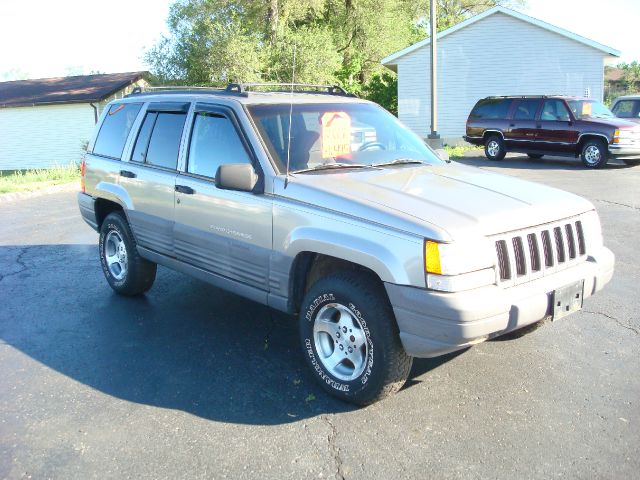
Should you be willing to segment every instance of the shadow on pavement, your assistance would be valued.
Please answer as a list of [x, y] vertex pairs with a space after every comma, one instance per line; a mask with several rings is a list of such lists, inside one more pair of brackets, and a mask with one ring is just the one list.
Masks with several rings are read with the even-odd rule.
[[[508, 156], [503, 160], [499, 161], [492, 161], [483, 156], [478, 156], [455, 158], [454, 161], [471, 166], [535, 170], [591, 170], [583, 165], [580, 159], [565, 157], [545, 157], [533, 160], [528, 158], [526, 155]], [[623, 169], [632, 167], [619, 160], [611, 160], [603, 169]]]
[[[297, 324], [294, 318], [167, 269], [159, 268], [155, 285], [145, 296], [130, 298], [118, 296], [108, 286], [99, 265], [96, 245], [36, 245], [32, 246], [0, 247], [0, 339], [46, 366], [99, 391], [127, 401], [184, 411], [211, 420], [244, 424], [282, 424], [326, 413], [346, 412], [357, 408], [331, 398], [317, 385], [304, 362], [297, 338]], [[417, 360], [411, 378], [437, 367], [448, 359], [444, 357], [436, 360]], [[26, 375], [37, 375], [29, 369]]]

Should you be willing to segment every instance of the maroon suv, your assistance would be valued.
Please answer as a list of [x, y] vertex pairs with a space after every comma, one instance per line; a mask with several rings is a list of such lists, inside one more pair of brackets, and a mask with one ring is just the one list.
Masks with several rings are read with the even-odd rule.
[[629, 163], [636, 163], [640, 157], [640, 125], [616, 117], [600, 102], [584, 98], [559, 96], [506, 96], [502, 97], [488, 97], [477, 102], [467, 119], [465, 140], [475, 145], [484, 145], [487, 158], [491, 160], [502, 160], [507, 152], [527, 153], [529, 157], [537, 159], [545, 155], [580, 157], [588, 168], [602, 168], [611, 157], [618, 157]]

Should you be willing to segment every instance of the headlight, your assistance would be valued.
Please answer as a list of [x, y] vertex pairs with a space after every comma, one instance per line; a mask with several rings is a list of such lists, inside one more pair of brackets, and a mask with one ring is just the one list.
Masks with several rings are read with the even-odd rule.
[[495, 262], [495, 251], [492, 247], [492, 243], [484, 237], [451, 243], [441, 243], [429, 240], [425, 240], [424, 255], [427, 288], [447, 292], [454, 292], [468, 290], [494, 284], [496, 283]]
[[628, 143], [633, 142], [637, 138], [634, 130], [630, 129], [616, 129], [614, 132], [612, 144]]
[[474, 239], [449, 243], [441, 243], [430, 240], [426, 240], [424, 249], [425, 257], [425, 272], [443, 275], [456, 275], [464, 273], [472, 272], [493, 266], [495, 262], [495, 251], [490, 241], [483, 237]]

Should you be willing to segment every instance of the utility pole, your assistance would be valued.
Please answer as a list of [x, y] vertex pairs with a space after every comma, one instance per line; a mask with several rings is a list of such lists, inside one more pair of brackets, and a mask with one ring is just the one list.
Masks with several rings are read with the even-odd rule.
[[430, 0], [430, 32], [431, 36], [430, 49], [430, 57], [431, 61], [430, 70], [431, 102], [431, 131], [428, 137], [428, 144], [433, 148], [442, 148], [442, 141], [437, 131], [437, 43], [436, 12], [437, 0]]

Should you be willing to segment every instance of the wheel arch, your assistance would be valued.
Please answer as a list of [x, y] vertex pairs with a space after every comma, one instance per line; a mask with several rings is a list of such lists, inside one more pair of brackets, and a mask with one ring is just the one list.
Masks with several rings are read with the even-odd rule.
[[502, 141], [504, 141], [504, 133], [500, 130], [492, 129], [488, 129], [483, 132], [483, 141], [486, 141], [489, 136], [498, 135], [501, 137]]
[[609, 138], [605, 134], [593, 132], [589, 132], [585, 133], [581, 133], [578, 138], [577, 144], [578, 148], [578, 154], [580, 154], [582, 150], [584, 143], [590, 140], [596, 140], [596, 139], [604, 141], [607, 146], [609, 145]]
[[320, 279], [330, 274], [345, 271], [353, 271], [358, 272], [378, 282], [382, 285], [383, 281], [377, 273], [369, 267], [341, 258], [326, 254], [309, 251], [299, 252], [294, 259], [290, 271], [288, 308], [293, 314], [298, 312], [306, 292]]
[[[112, 200], [107, 199], [103, 198], [98, 198], [95, 202], [95, 213], [98, 229], [99, 231], [105, 219], [110, 213], [117, 212], [124, 212], [124, 208], [118, 203]], [[126, 213], [125, 216], [126, 219]]]

